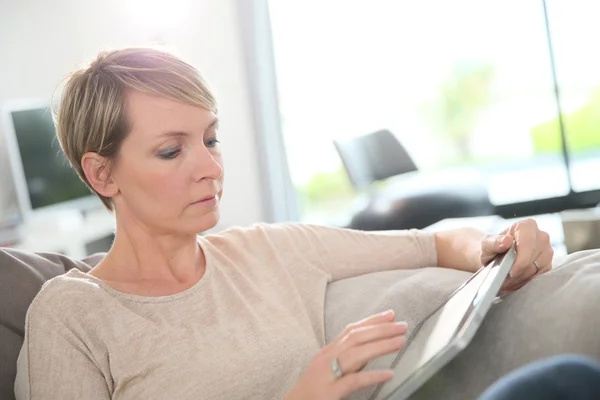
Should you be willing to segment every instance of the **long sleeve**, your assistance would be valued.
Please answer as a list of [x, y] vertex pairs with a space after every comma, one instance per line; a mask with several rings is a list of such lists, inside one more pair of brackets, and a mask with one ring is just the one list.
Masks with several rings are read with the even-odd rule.
[[47, 304], [36, 299], [28, 311], [26, 322], [25, 340], [17, 364], [17, 377], [15, 383], [15, 395], [17, 400], [58, 399], [65, 400], [85, 399], [94, 400], [107, 400], [111, 398], [105, 378], [92, 360], [90, 351], [71, 329], [67, 327], [61, 315], [56, 315], [56, 310], [51, 309]]
[[266, 240], [291, 264], [300, 259], [315, 266], [329, 275], [331, 281], [383, 270], [400, 269], [411, 269], [438, 265], [434, 233], [415, 230], [370, 232], [305, 224], [283, 223], [281, 224], [260, 224], [254, 227], [264, 235]]

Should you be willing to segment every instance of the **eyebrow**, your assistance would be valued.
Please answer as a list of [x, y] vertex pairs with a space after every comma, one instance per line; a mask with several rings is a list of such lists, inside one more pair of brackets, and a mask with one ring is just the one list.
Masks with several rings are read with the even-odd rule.
[[[160, 137], [184, 137], [189, 136], [189, 133], [184, 131], [168, 131], [161, 134]], [[215, 117], [205, 130], [205, 132], [213, 128], [218, 125], [219, 121], [219, 119]]]

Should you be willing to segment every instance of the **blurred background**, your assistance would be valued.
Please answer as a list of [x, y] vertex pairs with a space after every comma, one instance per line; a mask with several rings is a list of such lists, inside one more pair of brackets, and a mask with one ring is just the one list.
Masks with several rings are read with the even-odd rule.
[[[0, 243], [32, 250], [59, 251], [79, 256], [109, 247], [113, 219], [76, 186], [52, 137], [52, 124], [46, 111], [52, 94], [68, 72], [103, 49], [154, 44], [170, 48], [198, 68], [219, 99], [227, 176], [221, 221], [214, 231], [237, 225], [291, 220], [371, 230], [425, 228], [448, 219], [484, 218], [490, 230], [503, 226], [489, 222], [527, 216], [540, 217], [560, 215], [556, 236], [563, 243], [565, 214], [580, 221], [594, 219], [600, 196], [600, 64], [593, 47], [600, 32], [600, 3], [591, 0], [481, 1], [470, 0], [402, 2], [394, 0], [168, 0], [89, 0], [26, 0], [0, 2], [0, 104], [4, 108], [0, 128]], [[73, 232], [85, 232], [82, 241], [73, 244]], [[592, 240], [589, 230], [583, 240]]]

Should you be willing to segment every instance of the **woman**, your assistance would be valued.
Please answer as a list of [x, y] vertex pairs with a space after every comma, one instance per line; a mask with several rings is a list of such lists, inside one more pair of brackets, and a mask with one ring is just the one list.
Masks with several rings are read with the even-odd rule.
[[116, 216], [116, 240], [104, 260], [87, 274], [74, 270], [47, 283], [30, 306], [26, 323], [26, 338], [19, 359], [15, 390], [18, 399], [164, 399], [342, 399], [354, 391], [389, 380], [391, 371], [360, 371], [368, 361], [403, 347], [406, 328], [392, 313], [378, 314], [349, 326], [333, 343], [324, 344], [323, 302], [327, 282], [383, 269], [437, 266], [474, 271], [517, 241], [518, 258], [503, 289], [514, 291], [536, 276], [550, 270], [553, 255], [548, 236], [529, 219], [514, 225], [500, 236], [487, 236], [469, 228], [433, 234], [419, 231], [373, 233], [298, 224], [262, 224], [198, 238], [196, 234], [213, 228], [219, 220], [219, 204], [223, 191], [223, 162], [219, 146], [216, 100], [194, 68], [169, 53], [147, 49], [125, 49], [101, 54], [89, 67], [73, 73], [65, 87], [57, 117], [58, 138], [73, 168]]

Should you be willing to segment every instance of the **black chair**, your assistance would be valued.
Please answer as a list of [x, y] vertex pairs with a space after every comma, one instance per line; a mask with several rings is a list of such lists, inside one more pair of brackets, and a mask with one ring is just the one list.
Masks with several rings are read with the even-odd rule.
[[384, 180], [388, 178], [419, 170], [408, 153], [392, 133], [387, 130], [381, 130], [376, 132], [343, 141], [335, 140], [334, 144], [352, 184], [357, 189], [369, 189], [374, 182]]
[[[456, 218], [489, 215], [494, 214], [495, 208], [490, 202], [486, 182], [474, 171], [462, 170], [427, 173], [419, 172], [417, 166], [404, 147], [389, 130], [382, 130], [343, 141], [335, 140], [334, 144], [352, 184], [357, 191], [365, 191], [367, 194], [353, 214], [348, 228], [365, 230], [421, 229], [446, 218]], [[386, 181], [384, 187], [374, 184], [380, 181]]]

